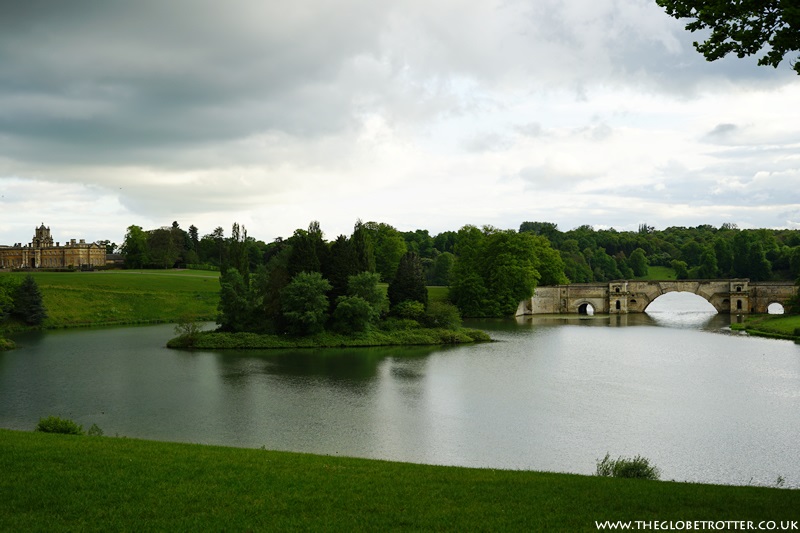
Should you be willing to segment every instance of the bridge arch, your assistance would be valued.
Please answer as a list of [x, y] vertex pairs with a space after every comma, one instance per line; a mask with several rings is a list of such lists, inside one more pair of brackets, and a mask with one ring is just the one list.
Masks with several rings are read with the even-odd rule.
[[517, 314], [573, 314], [587, 312], [589, 303], [597, 314], [613, 314], [642, 313], [657, 297], [670, 292], [689, 292], [704, 298], [720, 313], [731, 314], [767, 313], [770, 305], [778, 303], [785, 306], [798, 289], [792, 282], [752, 282], [748, 279], [728, 279], [704, 280], [621, 280], [599, 283], [590, 283], [537, 287], [533, 297], [520, 303]]
[[[688, 311], [700, 313], [712, 313], [716, 314], [720, 313], [718, 307], [712, 304], [709, 299], [699, 294], [686, 291], [670, 290], [657, 296], [644, 307], [644, 312], [655, 313], [666, 311]], [[680, 297], [677, 295], [689, 295], [690, 297]]]

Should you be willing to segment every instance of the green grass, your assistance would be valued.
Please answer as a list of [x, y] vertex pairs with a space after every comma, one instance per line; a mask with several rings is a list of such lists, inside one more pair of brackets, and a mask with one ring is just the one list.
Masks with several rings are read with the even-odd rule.
[[445, 286], [427, 286], [428, 293], [429, 303], [435, 302], [449, 303], [448, 295], [449, 287]]
[[754, 315], [746, 317], [744, 323], [730, 325], [733, 330], [745, 330], [750, 334], [769, 337], [779, 338], [796, 339], [800, 338], [796, 333], [800, 328], [800, 315]]
[[540, 531], [544, 530], [595, 531], [595, 520], [798, 520], [800, 491], [769, 488], [719, 486], [520, 471], [442, 467], [270, 451], [144, 441], [123, 438], [85, 437], [0, 430], [0, 530], [5, 531], [318, 531]]
[[297, 348], [354, 347], [464, 344], [462, 343], [487, 342], [491, 340], [487, 333], [479, 330], [463, 328], [456, 330], [433, 328], [415, 328], [406, 330], [384, 331], [376, 330], [348, 335], [343, 335], [331, 332], [324, 332], [304, 337], [293, 337], [284, 335], [260, 334], [244, 332], [234, 333], [212, 332], [202, 332], [190, 338], [186, 336], [176, 337], [168, 342], [167, 346], [171, 348], [214, 349], [274, 349]]
[[[43, 327], [55, 328], [97, 325], [114, 325], [163, 322], [174, 322], [183, 316], [192, 317], [197, 320], [215, 320], [219, 293], [218, 274], [205, 271], [149, 270], [140, 271], [110, 270], [93, 272], [34, 272], [33, 276], [39, 286], [48, 315]], [[7, 273], [0, 275], [23, 277], [27, 273]]]
[[647, 275], [643, 277], [638, 277], [634, 279], [651, 280], [676, 280], [676, 274], [674, 270], [670, 267], [658, 266], [649, 266]]

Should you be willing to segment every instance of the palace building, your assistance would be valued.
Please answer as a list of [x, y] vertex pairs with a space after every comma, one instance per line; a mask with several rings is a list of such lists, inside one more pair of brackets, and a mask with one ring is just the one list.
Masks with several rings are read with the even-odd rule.
[[106, 247], [95, 243], [87, 243], [82, 238], [77, 243], [74, 238], [62, 245], [59, 241], [54, 243], [49, 227], [42, 225], [36, 229], [31, 243], [24, 245], [18, 243], [12, 246], [0, 246], [0, 268], [78, 268], [90, 266], [102, 266], [106, 264]]

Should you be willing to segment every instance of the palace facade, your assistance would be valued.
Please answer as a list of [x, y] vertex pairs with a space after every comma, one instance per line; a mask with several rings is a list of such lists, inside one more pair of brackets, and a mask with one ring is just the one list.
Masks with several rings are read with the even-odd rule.
[[49, 227], [42, 225], [36, 229], [31, 243], [24, 245], [18, 243], [12, 246], [0, 246], [0, 268], [77, 268], [89, 266], [102, 266], [106, 264], [106, 250], [104, 246], [93, 243], [86, 243], [84, 239], [77, 241], [72, 239], [62, 245], [59, 241], [54, 243]]

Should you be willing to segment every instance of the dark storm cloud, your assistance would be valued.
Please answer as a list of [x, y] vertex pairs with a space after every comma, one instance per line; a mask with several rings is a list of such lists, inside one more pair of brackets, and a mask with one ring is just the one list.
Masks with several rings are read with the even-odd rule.
[[321, 135], [347, 128], [352, 118], [353, 105], [346, 64], [356, 54], [375, 45], [374, 23], [377, 11], [366, 1], [315, 5], [313, 10], [258, 3], [169, 2], [34, 2], [4, 3], [0, 26], [0, 134], [11, 138], [6, 156], [28, 159], [35, 155], [54, 160], [92, 159], [102, 152], [123, 162], [157, 154], [165, 147], [230, 140], [266, 131], [280, 131], [303, 136]]

